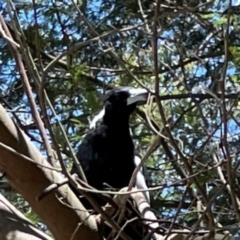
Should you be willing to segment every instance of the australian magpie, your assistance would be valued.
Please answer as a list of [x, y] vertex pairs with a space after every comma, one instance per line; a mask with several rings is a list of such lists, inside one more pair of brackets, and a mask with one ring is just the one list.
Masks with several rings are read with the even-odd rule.
[[[130, 179], [135, 168], [134, 157], [134, 145], [130, 134], [129, 125], [129, 118], [135, 109], [137, 105], [146, 103], [148, 91], [144, 89], [138, 89], [127, 87], [120, 87], [122, 88], [117, 88], [107, 91], [104, 98], [104, 112], [101, 123], [97, 126], [89, 131], [81, 143], [77, 153], [77, 157], [83, 169], [89, 185], [90, 185], [97, 189], [102, 189], [106, 188], [105, 183], [113, 188], [118, 189], [128, 186]], [[74, 164], [70, 173], [76, 173], [76, 167]]]
[[[147, 190], [148, 188], [147, 183], [146, 168], [143, 166], [137, 174], [136, 179], [136, 187], [139, 189], [143, 189]], [[100, 124], [102, 124], [104, 113], [105, 115], [105, 108], [103, 108], [92, 120], [90, 123], [90, 129], [94, 129], [100, 126]], [[135, 152], [134, 161], [134, 162], [136, 168], [140, 163], [141, 161], [141, 157], [137, 154], [139, 153]], [[149, 204], [150, 202], [150, 196], [148, 191], [143, 192], [143, 193], [145, 196], [145, 197]]]
[[[99, 120], [92, 121], [91, 128], [82, 141], [77, 152], [77, 157], [83, 169], [89, 185], [99, 190], [102, 190], [109, 186], [115, 189], [120, 189], [128, 185], [136, 165], [139, 164], [140, 159], [135, 154], [134, 146], [129, 127], [129, 118], [139, 104], [143, 104], [146, 102], [148, 94], [147, 90], [143, 89], [136, 89], [128, 87], [122, 87], [107, 91], [104, 98], [104, 109], [100, 115]], [[125, 230], [132, 239], [142, 239], [136, 227], [127, 226]], [[86, 206], [84, 207], [89, 208], [89, 203], [88, 205], [85, 198], [80, 201]], [[71, 173], [78, 173], [75, 165], [73, 165]], [[147, 188], [142, 185], [136, 184], [137, 188]], [[141, 179], [141, 178], [138, 173], [137, 179]], [[98, 201], [101, 205], [104, 202]], [[141, 172], [142, 180], [144, 178]]]

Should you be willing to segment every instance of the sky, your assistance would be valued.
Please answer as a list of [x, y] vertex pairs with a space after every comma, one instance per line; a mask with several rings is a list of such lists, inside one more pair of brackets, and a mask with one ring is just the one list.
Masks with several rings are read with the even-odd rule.
[[[238, 135], [240, 134], [240, 128], [237, 126], [236, 125], [234, 121], [230, 120], [228, 124], [229, 130], [230, 135]], [[31, 19], [33, 13], [31, 10], [27, 15], [25, 11], [22, 11], [22, 14], [19, 16], [21, 17], [27, 21], [29, 21], [29, 19]], [[21, 7], [22, 4], [25, 4], [29, 1], [23, 0], [16, 0], [18, 1], [14, 1], [18, 7]], [[205, 74], [204, 69], [198, 67], [196, 70], [196, 74], [200, 76], [204, 74]], [[96, 8], [96, 9], [100, 6], [101, 2], [102, 1], [92, 1], [93, 9]], [[233, 6], [240, 5], [240, 0], [235, 0], [231, 2], [233, 2]], [[220, 130], [216, 132], [215, 137], [218, 138], [220, 137]], [[226, 1], [223, 7], [222, 5], [222, 11], [226, 9], [226, 5], [227, 3]], [[168, 189], [163, 192], [164, 193], [167, 195], [167, 193], [172, 189]], [[42, 16], [39, 20], [40, 22], [43, 21], [44, 21], [44, 18]], [[233, 69], [228, 73], [233, 74], [235, 70], [235, 69]], [[9, 68], [5, 70], [11, 72], [12, 70], [13, 69]], [[38, 148], [40, 148], [40, 145], [36, 143], [35, 143]], [[55, 29], [60, 31], [60, 27], [58, 27]], [[26, 123], [26, 119], [23, 119], [26, 117], [22, 117], [22, 118]], [[230, 136], [231, 138], [228, 139], [232, 139], [232, 137], [233, 136]], [[4, 87], [2, 90], [4, 91]], [[45, 1], [48, 2], [50, 1]], [[238, 141], [240, 140], [239, 138]], [[1, 5], [0, 7], [1, 9]]]

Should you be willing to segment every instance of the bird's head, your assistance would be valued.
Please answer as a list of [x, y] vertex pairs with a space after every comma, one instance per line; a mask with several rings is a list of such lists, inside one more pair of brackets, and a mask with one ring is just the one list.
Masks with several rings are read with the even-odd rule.
[[117, 88], [107, 91], [104, 98], [105, 107], [105, 111], [111, 110], [121, 114], [126, 113], [130, 115], [135, 109], [137, 105], [140, 105], [146, 103], [147, 98], [148, 94], [147, 90], [139, 88], [123, 87], [119, 87], [121, 88]]
[[137, 105], [145, 104], [147, 100], [148, 95], [148, 91], [144, 89], [140, 88], [122, 87], [118, 88], [115, 88], [111, 90], [107, 91], [104, 97], [104, 108], [93, 120], [89, 128], [96, 127], [92, 125], [94, 125], [100, 120], [104, 118], [107, 121], [121, 121], [125, 119], [128, 120], [130, 115], [135, 109]]

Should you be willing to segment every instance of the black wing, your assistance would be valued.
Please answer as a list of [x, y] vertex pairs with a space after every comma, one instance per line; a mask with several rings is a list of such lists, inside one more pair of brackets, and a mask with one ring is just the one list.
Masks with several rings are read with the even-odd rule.
[[[130, 179], [135, 168], [134, 161], [134, 146], [130, 135], [127, 134], [123, 131], [119, 131], [118, 133], [114, 133], [103, 124], [96, 128], [89, 131], [79, 147], [77, 157], [85, 173], [88, 183], [95, 188], [100, 189], [106, 189], [106, 184], [110, 185], [111, 187], [119, 189], [128, 186]], [[75, 165], [70, 173], [76, 173]]]

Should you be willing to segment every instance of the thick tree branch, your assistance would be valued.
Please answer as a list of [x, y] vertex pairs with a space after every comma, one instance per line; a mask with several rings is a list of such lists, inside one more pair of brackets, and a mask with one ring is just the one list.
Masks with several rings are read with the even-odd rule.
[[30, 161], [14, 153], [3, 147], [0, 148], [0, 170], [6, 173], [6, 175], [10, 183], [28, 202], [41, 219], [44, 221], [55, 238], [59, 240], [73, 239], [89, 239], [93, 240], [102, 238], [99, 235], [96, 223], [93, 217], [88, 214], [77, 198], [72, 192], [67, 185], [62, 186], [55, 191], [46, 196], [42, 201], [38, 202], [36, 198], [46, 187], [55, 182], [59, 182], [63, 177], [56, 171], [44, 167], [37, 164], [45, 165], [51, 167], [49, 163], [43, 158], [37, 149], [17, 126], [11, 120], [2, 106], [0, 104], [0, 142], [16, 150], [16, 152], [23, 154], [35, 161], [36, 163]]

